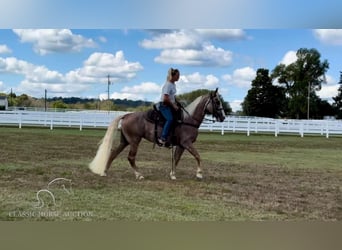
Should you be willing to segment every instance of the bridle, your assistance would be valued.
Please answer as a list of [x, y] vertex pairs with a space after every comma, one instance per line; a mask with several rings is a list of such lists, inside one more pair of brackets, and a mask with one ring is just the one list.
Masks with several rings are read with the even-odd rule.
[[[219, 119], [220, 115], [220, 112], [224, 111], [219, 100], [217, 100], [217, 94], [216, 96], [217, 90], [216, 88], [216, 91], [214, 93], [210, 93], [209, 99], [205, 103], [202, 115], [203, 115], [203, 120], [210, 121], [214, 123], [215, 122]], [[182, 124], [191, 126], [199, 128], [202, 121], [199, 120], [191, 116], [187, 110], [181, 105], [180, 104], [180, 108], [193, 120], [196, 121], [197, 124], [196, 125], [192, 123], [184, 122], [180, 123]], [[212, 115], [213, 119], [209, 119], [204, 116], [208, 113], [207, 109], [209, 107], [208, 106], [211, 102], [212, 110]]]

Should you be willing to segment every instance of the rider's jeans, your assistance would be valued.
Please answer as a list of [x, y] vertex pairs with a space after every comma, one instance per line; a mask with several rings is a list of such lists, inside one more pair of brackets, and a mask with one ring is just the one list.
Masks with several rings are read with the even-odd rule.
[[173, 120], [173, 117], [172, 112], [170, 107], [162, 104], [163, 105], [160, 105], [159, 109], [162, 114], [166, 120], [165, 124], [163, 128], [161, 138], [162, 140], [166, 140], [168, 136]]

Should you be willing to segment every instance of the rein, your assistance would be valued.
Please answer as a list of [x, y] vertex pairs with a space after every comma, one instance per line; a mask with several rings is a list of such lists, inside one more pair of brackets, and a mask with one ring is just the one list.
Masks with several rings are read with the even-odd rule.
[[[213, 108], [214, 106], [213, 99], [211, 95], [210, 98], [206, 103], [204, 107], [203, 112], [202, 114], [204, 118], [203, 118], [201, 122], [200, 120], [196, 119], [190, 115], [190, 114], [184, 107], [180, 102], [179, 105], [180, 107], [190, 118], [198, 123], [198, 125], [196, 125], [192, 123], [185, 122], [179, 123], [181, 124], [190, 126], [194, 127], [199, 128], [201, 124], [203, 121], [204, 120], [213, 122], [213, 123], [217, 121], [215, 119], [211, 119], [205, 118], [205, 111], [211, 100]], [[212, 115], [214, 118], [214, 111]]]

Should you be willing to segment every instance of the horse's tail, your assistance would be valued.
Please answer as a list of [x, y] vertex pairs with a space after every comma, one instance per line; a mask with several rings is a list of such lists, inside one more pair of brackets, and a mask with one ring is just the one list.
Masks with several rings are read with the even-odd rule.
[[103, 176], [107, 175], [105, 173], [107, 162], [110, 156], [113, 143], [116, 133], [119, 129], [119, 127], [118, 129], [119, 123], [123, 116], [118, 116], [109, 126], [104, 137], [100, 143], [101, 143], [96, 154], [96, 155], [93, 160], [89, 165], [90, 170], [94, 173]]

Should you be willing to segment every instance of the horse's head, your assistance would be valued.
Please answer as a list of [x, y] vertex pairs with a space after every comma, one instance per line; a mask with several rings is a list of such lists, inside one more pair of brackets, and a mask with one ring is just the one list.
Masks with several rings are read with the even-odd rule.
[[206, 112], [211, 114], [215, 117], [217, 121], [222, 122], [225, 120], [225, 115], [222, 103], [220, 97], [218, 93], [218, 87], [216, 90], [211, 92], [209, 96], [208, 104], [206, 108]]

